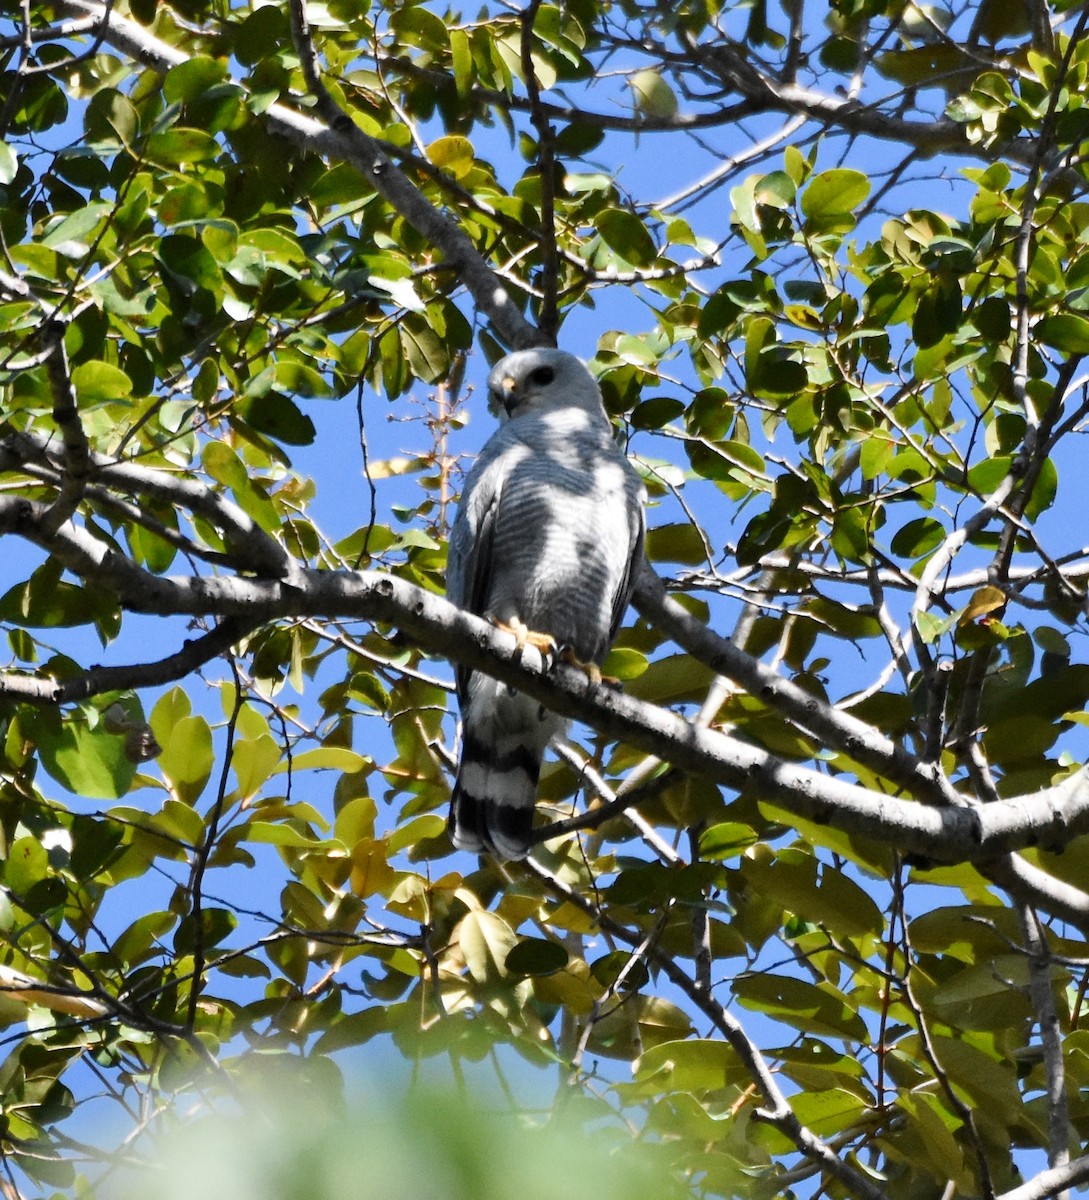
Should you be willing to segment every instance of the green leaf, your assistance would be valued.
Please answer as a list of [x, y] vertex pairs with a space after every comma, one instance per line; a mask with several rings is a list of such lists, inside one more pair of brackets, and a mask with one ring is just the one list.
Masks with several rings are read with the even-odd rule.
[[[141, 525], [134, 524], [127, 527], [125, 531], [134, 559], [156, 574], [160, 574], [168, 570], [178, 553], [177, 547], [154, 532]], [[178, 530], [177, 516], [174, 509], [169, 509], [165, 514], [157, 513], [153, 514], [164, 523], [168, 529]]]
[[293, 754], [290, 764], [285, 760], [275, 769], [274, 774], [284, 773], [288, 770], [329, 769], [350, 774], [358, 772], [371, 764], [369, 759], [350, 749], [338, 746], [322, 746]]
[[506, 960], [518, 940], [509, 925], [494, 913], [484, 910], [474, 909], [467, 913], [457, 927], [457, 934], [462, 954], [470, 974], [479, 984], [506, 975]]
[[109, 732], [101, 723], [92, 728], [84, 721], [70, 717], [58, 727], [43, 727], [38, 734], [38, 747], [43, 767], [58, 782], [76, 794], [94, 799], [118, 799], [128, 792], [135, 774], [135, 765], [126, 755], [126, 741], [123, 735]]
[[1035, 484], [1024, 514], [1031, 520], [1035, 520], [1046, 510], [1052, 506], [1057, 495], [1059, 482], [1058, 472], [1052, 459], [1048, 458], [1042, 464]]
[[742, 976], [733, 982], [733, 991], [743, 1006], [779, 1020], [802, 1032], [842, 1038], [852, 1042], [866, 1042], [868, 1037], [866, 1025], [845, 995], [836, 988], [824, 983], [816, 985], [800, 979], [768, 972], [763, 974]]
[[931, 84], [935, 79], [945, 79], [970, 62], [963, 50], [952, 41], [888, 52], [876, 56], [875, 65], [880, 73], [886, 77], [906, 86]]
[[3, 866], [3, 878], [5, 886], [17, 896], [25, 896], [33, 886], [48, 876], [50, 870], [48, 853], [38, 837], [24, 836], [15, 839], [9, 848], [6, 860]]
[[992, 495], [999, 485], [1003, 483], [1009, 472], [1012, 460], [1004, 455], [983, 460], [975, 464], [968, 472], [968, 484], [973, 491], [984, 497]]
[[639, 429], [659, 429], [675, 420], [685, 412], [684, 402], [672, 397], [660, 396], [642, 402], [633, 409], [630, 420], [633, 427]]
[[1039, 321], [1034, 328], [1035, 336], [1044, 344], [1068, 354], [1080, 355], [1089, 353], [1089, 319], [1073, 313], [1066, 313], [1046, 317]]
[[809, 219], [834, 217], [851, 213], [868, 197], [870, 190], [869, 178], [860, 171], [846, 168], [834, 168], [812, 177], [802, 193], [801, 206], [803, 214]]
[[151, 723], [162, 750], [156, 762], [179, 799], [191, 805], [201, 794], [209, 778], [214, 765], [214, 757], [211, 730], [206, 720], [200, 716], [185, 716], [168, 727], [163, 721], [156, 722], [154, 712]]
[[390, 854], [407, 849], [412, 850], [418, 843], [441, 837], [446, 827], [445, 817], [433, 813], [419, 816], [398, 827], [388, 838], [388, 846]]
[[925, 1008], [955, 1028], [967, 1030], [997, 1030], [1007, 1027], [1011, 1021], [1028, 1019], [1030, 1007], [1026, 993], [1028, 986], [1028, 967], [1024, 957], [1011, 953], [996, 955], [986, 963], [965, 967], [946, 978], [927, 999]]
[[770, 860], [748, 859], [743, 864], [742, 873], [748, 884], [796, 915], [810, 922], [821, 925], [835, 936], [856, 937], [866, 934], [880, 936], [884, 928], [884, 919], [876, 904], [862, 888], [841, 871], [819, 864], [815, 856], [791, 850]]
[[457, 179], [463, 179], [475, 166], [475, 156], [472, 144], [467, 137], [456, 135], [447, 135], [436, 140], [427, 147], [427, 157], [436, 166], [450, 173]]
[[931, 285], [919, 299], [912, 324], [912, 335], [919, 348], [927, 348], [937, 345], [944, 337], [957, 331], [962, 317], [962, 295], [959, 281], [954, 276], [942, 271], [934, 279]]
[[289, 824], [253, 819], [245, 825], [244, 840], [251, 842], [300, 849], [313, 848], [318, 844], [318, 840], [314, 835]]
[[92, 97], [85, 114], [84, 124], [88, 141], [92, 142], [117, 140], [126, 145], [132, 144], [138, 136], [140, 123], [136, 108], [126, 95], [111, 88], [104, 88]]
[[235, 914], [223, 908], [205, 908], [200, 913], [199, 922], [191, 916], [186, 916], [178, 927], [173, 940], [173, 947], [176, 955], [186, 955], [192, 953], [196, 945], [196, 936], [199, 928], [202, 935], [202, 944], [206, 950], [218, 945], [234, 931], [238, 923]]
[[793, 1102], [793, 1108], [798, 1120], [819, 1137], [827, 1137], [844, 1133], [851, 1130], [854, 1125], [863, 1121], [869, 1111], [869, 1104], [856, 1093], [843, 1088], [832, 1088], [822, 1091], [801, 1093]]
[[276, 389], [307, 397], [326, 398], [333, 396], [333, 391], [326, 379], [314, 368], [292, 359], [279, 359], [251, 379], [243, 394], [247, 398], [261, 397]]
[[360, 1011], [344, 1015], [318, 1038], [313, 1050], [314, 1055], [323, 1055], [365, 1044], [378, 1035], [389, 1031], [389, 1011], [384, 1005], [375, 1004]]
[[459, 96], [463, 98], [469, 94], [475, 75], [469, 39], [465, 31], [461, 29], [451, 29], [449, 34], [450, 40], [451, 57], [456, 89]]
[[0, 619], [31, 628], [51, 628], [72, 627], [88, 624], [95, 620], [95, 607], [89, 590], [59, 579], [61, 565], [55, 560], [49, 560], [33, 572], [29, 580], [10, 589], [0, 600]]
[[894, 554], [909, 558], [918, 558], [927, 555], [941, 544], [947, 534], [943, 525], [933, 517], [920, 517], [907, 522], [892, 538], [890, 548]]
[[505, 961], [505, 968], [508, 974], [518, 976], [532, 976], [547, 975], [564, 968], [569, 960], [568, 952], [558, 942], [547, 939], [533, 938], [521, 938], [508, 952]]
[[99, 361], [89, 361], [80, 364], [72, 370], [71, 378], [82, 406], [115, 401], [131, 395], [133, 388], [132, 381], [125, 372], [110, 364]]
[[316, 429], [312, 420], [302, 412], [292, 400], [277, 392], [268, 392], [240, 402], [238, 406], [239, 415], [254, 429], [282, 443], [303, 446], [312, 444], [316, 437]]
[[626, 647], [614, 646], [609, 652], [602, 667], [603, 675], [624, 681], [634, 679], [641, 675], [647, 669], [648, 661], [646, 656], [639, 651]]
[[5, 185], [11, 183], [15, 178], [18, 168], [18, 160], [15, 153], [7, 143], [0, 139], [0, 184]]
[[736, 1053], [730, 1044], [722, 1040], [700, 1039], [687, 1039], [665, 1042], [642, 1054], [635, 1063], [633, 1072], [636, 1083], [644, 1085], [652, 1083], [656, 1092], [696, 1091], [723, 1090], [729, 1083], [744, 1078], [744, 1070]]
[[636, 698], [659, 704], [675, 703], [700, 698], [714, 677], [714, 671], [688, 655], [673, 655], [650, 662], [646, 671], [630, 683], [627, 689]]
[[279, 531], [281, 523], [280, 516], [275, 506], [250, 477], [245, 465], [233, 449], [220, 440], [205, 444], [202, 453], [202, 464], [212, 478], [228, 486], [240, 507], [266, 531]]
[[654, 69], [644, 69], [633, 75], [629, 81], [636, 110], [649, 118], [670, 119], [678, 113], [677, 97], [669, 83]]
[[689, 564], [706, 564], [708, 559], [708, 550], [700, 531], [695, 525], [687, 522], [682, 524], [659, 526], [647, 532], [646, 541], [646, 551], [649, 558], [657, 563], [667, 561]]
[[719, 861], [740, 856], [745, 849], [759, 841], [759, 835], [750, 826], [736, 822], [721, 822], [706, 829], [700, 834], [699, 845], [700, 857]]
[[[96, 202], [84, 206], [51, 226], [41, 241], [42, 245], [58, 249], [69, 243], [82, 243], [87, 236], [97, 229], [100, 223], [110, 211], [111, 206], [105, 202]], [[86, 245], [81, 252], [86, 254]]]
[[233, 750], [231, 764], [237, 779], [241, 798], [245, 800], [253, 797], [267, 781], [280, 763], [282, 752], [278, 743], [267, 733], [257, 738], [236, 741]]
[[605, 244], [624, 262], [635, 267], [648, 266], [657, 258], [657, 248], [647, 228], [635, 214], [625, 209], [607, 208], [597, 216], [597, 230]]
[[389, 20], [390, 28], [406, 43], [440, 54], [445, 50], [448, 42], [447, 26], [439, 16], [424, 8], [412, 6], [394, 10]]
[[147, 140], [145, 152], [149, 160], [169, 169], [177, 169], [180, 165], [209, 162], [218, 155], [220, 148], [214, 137], [202, 130], [185, 128], [174, 128], [151, 134]]
[[205, 93], [224, 80], [227, 76], [226, 63], [203, 55], [197, 55], [184, 62], [171, 68], [163, 80], [163, 94], [169, 103], [182, 103], [201, 99]]
[[334, 826], [334, 834], [342, 843], [350, 849], [360, 841], [374, 837], [377, 808], [374, 800], [367, 796], [357, 796], [344, 805], [337, 814]]

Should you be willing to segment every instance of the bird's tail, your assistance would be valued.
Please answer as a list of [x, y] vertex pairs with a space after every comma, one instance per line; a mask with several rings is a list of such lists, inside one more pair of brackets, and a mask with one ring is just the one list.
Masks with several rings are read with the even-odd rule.
[[486, 850], [499, 859], [521, 859], [527, 854], [530, 843], [537, 784], [541, 765], [540, 756], [525, 746], [515, 745], [502, 749], [466, 737], [451, 800], [449, 823], [452, 840], [459, 849], [479, 853]]
[[545, 745], [564, 722], [531, 700], [489, 680], [482, 682], [463, 716], [463, 737], [461, 759], [452, 793], [449, 820], [450, 837], [459, 849], [478, 853], [486, 851], [501, 860], [522, 859], [529, 851], [537, 787]]

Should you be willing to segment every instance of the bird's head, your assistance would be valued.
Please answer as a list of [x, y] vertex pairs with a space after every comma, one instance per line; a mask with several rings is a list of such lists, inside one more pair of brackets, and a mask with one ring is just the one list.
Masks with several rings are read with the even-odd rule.
[[578, 407], [594, 413], [604, 413], [599, 388], [583, 362], [571, 354], [553, 348], [534, 348], [514, 352], [500, 360], [493, 368], [488, 380], [490, 406], [505, 420], [533, 412], [562, 407]]

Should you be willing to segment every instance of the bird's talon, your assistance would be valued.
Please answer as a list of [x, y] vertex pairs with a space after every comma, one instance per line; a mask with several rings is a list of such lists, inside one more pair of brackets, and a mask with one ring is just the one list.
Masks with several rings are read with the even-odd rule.
[[603, 676], [599, 667], [596, 663], [583, 661], [578, 658], [571, 646], [565, 645], [561, 650], [559, 656], [561, 661], [580, 670], [587, 676], [588, 684], [588, 690], [596, 688], [603, 683], [619, 685], [619, 681], [614, 680], [610, 677]]
[[512, 635], [516, 641], [516, 650], [519, 660], [527, 644], [536, 649], [546, 663], [557, 653], [557, 645], [554, 638], [550, 635], [532, 630], [517, 617], [512, 617], [508, 622], [501, 621], [491, 613], [486, 613], [484, 618], [497, 628]]

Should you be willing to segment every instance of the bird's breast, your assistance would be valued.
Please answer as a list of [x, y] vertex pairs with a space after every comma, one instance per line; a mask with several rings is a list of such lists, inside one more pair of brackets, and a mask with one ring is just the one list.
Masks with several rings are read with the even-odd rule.
[[549, 633], [561, 643], [572, 645], [581, 658], [598, 658], [603, 652], [611, 621], [613, 604], [625, 578], [631, 550], [631, 513], [633, 485], [629, 469], [621, 457], [597, 457], [589, 466], [559, 453], [527, 456], [514, 467], [504, 485], [492, 542], [490, 610], [498, 619], [508, 621], [514, 616], [537, 631]]

